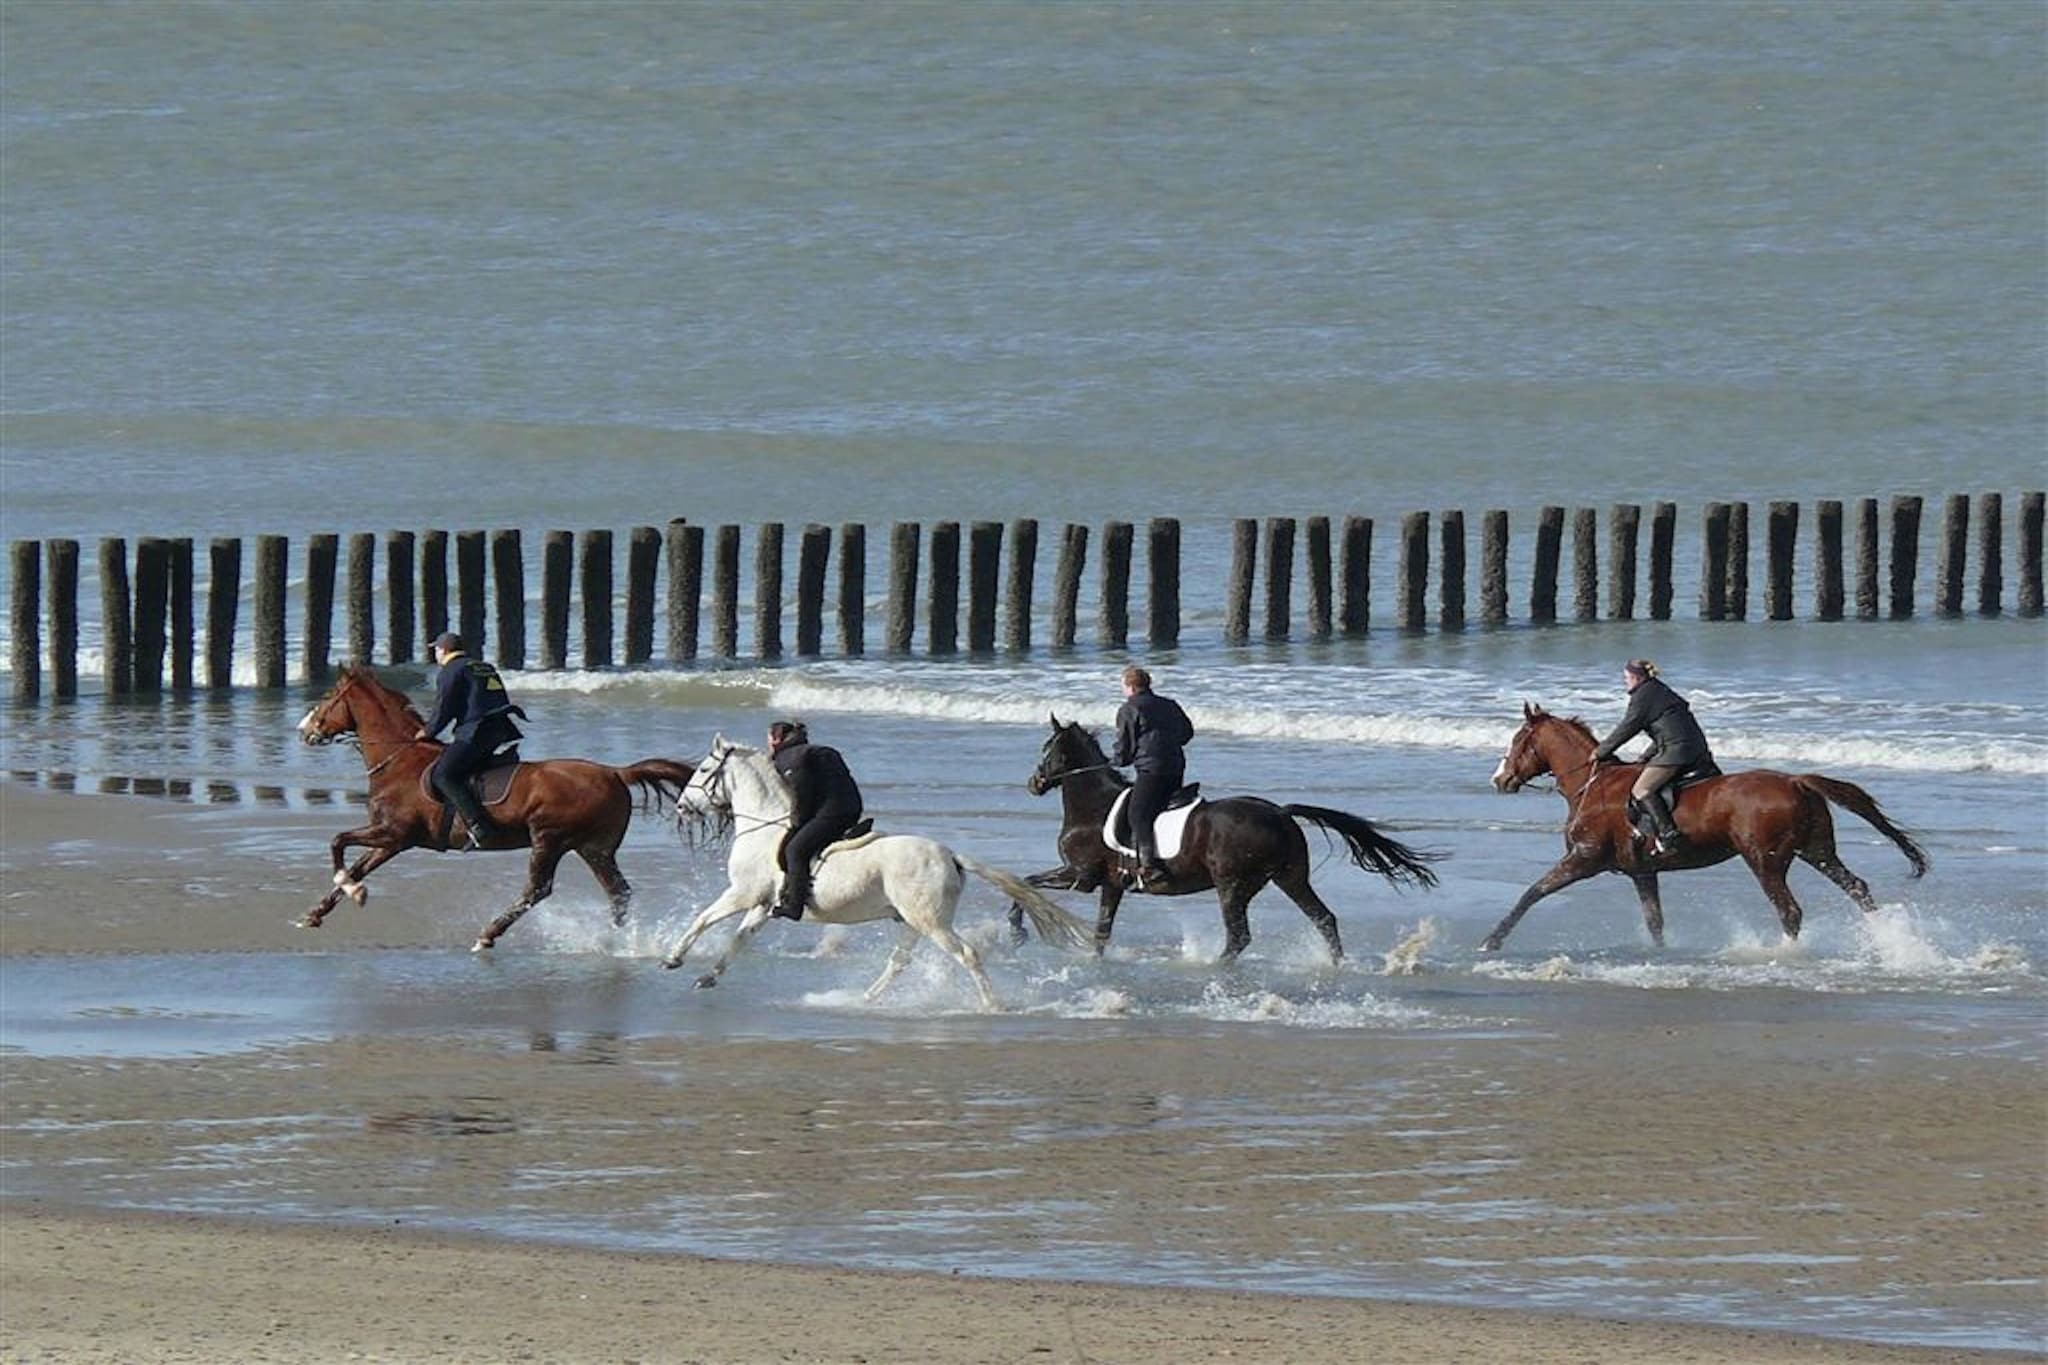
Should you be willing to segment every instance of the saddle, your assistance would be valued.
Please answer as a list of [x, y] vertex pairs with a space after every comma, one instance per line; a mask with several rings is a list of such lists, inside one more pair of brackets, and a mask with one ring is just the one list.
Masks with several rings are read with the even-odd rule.
[[[1710, 758], [1684, 769], [1650, 799], [1663, 801], [1675, 821], [1681, 793], [1687, 789], [1724, 774], [1715, 761]], [[1652, 812], [1645, 803], [1631, 795], [1625, 798], [1625, 810], [1630, 823], [1641, 839], [1648, 840], [1656, 836], [1656, 822]]]
[[[862, 846], [883, 836], [873, 830], [873, 818], [864, 817], [854, 823], [845, 835], [829, 844], [819, 852], [814, 862], [814, 867], [830, 855]], [[787, 833], [777, 847], [776, 862], [779, 870], [787, 871], [787, 848], [788, 836]]]
[[[1153, 825], [1158, 856], [1163, 860], [1172, 859], [1180, 850], [1187, 821], [1203, 801], [1199, 783], [1189, 783], [1176, 790]], [[1110, 848], [1127, 857], [1135, 858], [1137, 854], [1130, 841], [1131, 826], [1127, 807], [1130, 792], [1128, 788], [1118, 794], [1105, 821], [1102, 836]]]
[[[513, 778], [521, 763], [517, 748], [515, 744], [494, 753], [484, 767], [467, 776], [468, 785], [486, 807], [500, 804], [507, 795]], [[431, 782], [432, 764], [421, 773], [420, 785], [423, 795], [430, 801], [439, 803], [442, 798]]]

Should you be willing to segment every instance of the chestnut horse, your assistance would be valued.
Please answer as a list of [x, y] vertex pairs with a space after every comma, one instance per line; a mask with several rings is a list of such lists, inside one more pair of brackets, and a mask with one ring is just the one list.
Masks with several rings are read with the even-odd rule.
[[1786, 874], [1794, 858], [1805, 861], [1843, 889], [1866, 914], [1878, 910], [1867, 884], [1845, 867], [1837, 851], [1830, 801], [1866, 820], [1901, 849], [1917, 878], [1926, 872], [1930, 859], [1912, 837], [1891, 822], [1867, 792], [1852, 783], [1819, 775], [1753, 770], [1713, 777], [1684, 789], [1674, 814], [1684, 841], [1674, 850], [1658, 854], [1636, 840], [1624, 806], [1641, 765], [1593, 762], [1597, 739], [1582, 720], [1555, 716], [1525, 702], [1523, 721], [1491, 779], [1498, 792], [1513, 793], [1538, 775], [1552, 774], [1567, 803], [1566, 856], [1528, 888], [1481, 945], [1483, 951], [1496, 951], [1523, 915], [1538, 901], [1564, 887], [1603, 872], [1622, 872], [1634, 882], [1647, 931], [1658, 946], [1663, 946], [1663, 918], [1658, 886], [1659, 873], [1707, 867], [1740, 855], [1779, 914], [1787, 941], [1799, 936], [1804, 913], [1787, 885]]
[[[614, 857], [632, 819], [634, 786], [649, 798], [676, 799], [696, 769], [693, 764], [654, 757], [623, 768], [573, 758], [520, 763], [503, 800], [491, 810], [497, 830], [486, 849], [531, 848], [526, 886], [519, 899], [484, 929], [472, 949], [487, 950], [514, 922], [551, 893], [558, 862], [573, 850], [588, 866], [610, 899], [614, 927], [624, 924], [631, 890]], [[317, 928], [344, 895], [360, 905], [367, 900], [366, 875], [408, 848], [447, 851], [451, 845], [441, 832], [442, 803], [425, 792], [421, 777], [445, 747], [438, 741], [413, 739], [425, 722], [405, 695], [385, 685], [369, 667], [343, 666], [338, 682], [297, 726], [304, 742], [317, 746], [355, 735], [369, 778], [369, 824], [337, 835], [331, 842], [334, 888], [300, 920], [303, 927]], [[344, 872], [345, 852], [354, 846], [371, 850]]]
[[[1166, 881], [1132, 888], [1145, 894], [1180, 895], [1216, 890], [1227, 937], [1220, 961], [1234, 960], [1249, 944], [1248, 905], [1268, 883], [1278, 885], [1320, 931], [1333, 961], [1342, 961], [1343, 951], [1336, 918], [1310, 885], [1308, 844], [1297, 821], [1306, 821], [1342, 838], [1354, 864], [1396, 885], [1435, 886], [1438, 879], [1429, 864], [1445, 855], [1411, 848], [1383, 834], [1364, 817], [1317, 806], [1279, 804], [1251, 795], [1207, 800], [1188, 817], [1182, 848], [1166, 862]], [[1103, 825], [1116, 798], [1130, 783], [1112, 768], [1094, 735], [1076, 723], [1061, 724], [1055, 715], [1038, 765], [1026, 783], [1033, 796], [1060, 788], [1064, 819], [1058, 845], [1064, 864], [1026, 879], [1032, 886], [1100, 892], [1094, 945], [1098, 954], [1106, 947], [1127, 884], [1122, 859], [1103, 839]], [[1019, 910], [1011, 910], [1013, 935], [1021, 929]]]

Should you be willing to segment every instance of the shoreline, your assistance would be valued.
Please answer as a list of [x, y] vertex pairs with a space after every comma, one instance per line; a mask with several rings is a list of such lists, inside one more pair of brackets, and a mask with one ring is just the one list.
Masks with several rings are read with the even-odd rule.
[[1511, 1359], [1541, 1365], [1596, 1361], [1684, 1360], [1709, 1365], [1937, 1364], [2026, 1360], [2032, 1353], [1882, 1344], [1699, 1324], [1567, 1316], [1530, 1310], [818, 1267], [505, 1241], [398, 1226], [340, 1227], [149, 1212], [118, 1212], [10, 1198], [0, 1202], [0, 1293], [11, 1360], [54, 1358], [81, 1365], [257, 1360], [285, 1365], [338, 1360], [438, 1362], [501, 1360], [726, 1362], [1067, 1362], [1286, 1361], [1298, 1365], [1345, 1365], [1363, 1358], [1432, 1362]]

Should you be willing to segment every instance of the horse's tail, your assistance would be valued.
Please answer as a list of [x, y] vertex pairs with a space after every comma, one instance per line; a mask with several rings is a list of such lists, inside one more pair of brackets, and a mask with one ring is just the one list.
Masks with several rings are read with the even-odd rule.
[[956, 853], [953, 860], [964, 871], [978, 876], [1004, 893], [1028, 915], [1041, 938], [1072, 949], [1093, 949], [1093, 926], [1059, 907], [1023, 879]]
[[1287, 816], [1306, 821], [1343, 838], [1355, 866], [1380, 875], [1393, 885], [1411, 884], [1430, 889], [1438, 884], [1438, 877], [1429, 865], [1449, 855], [1440, 851], [1415, 849], [1385, 835], [1363, 817], [1324, 807], [1290, 804], [1281, 808]]
[[1928, 870], [1930, 859], [1924, 849], [1906, 832], [1893, 824], [1870, 795], [1853, 783], [1816, 774], [1804, 774], [1793, 777], [1795, 785], [1841, 806], [1862, 818], [1898, 846], [1911, 865], [1913, 877], [1918, 878]]
[[695, 766], [686, 762], [661, 758], [649, 758], [614, 770], [626, 783], [639, 789], [643, 795], [643, 808], [648, 808], [661, 799], [673, 805], [679, 801], [683, 790], [695, 773]]

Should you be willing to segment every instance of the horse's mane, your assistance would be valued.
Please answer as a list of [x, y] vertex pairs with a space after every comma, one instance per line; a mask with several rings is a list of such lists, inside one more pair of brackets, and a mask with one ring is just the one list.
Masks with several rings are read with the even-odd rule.
[[345, 680], [351, 680], [371, 699], [386, 718], [409, 725], [411, 729], [424, 728], [424, 718], [406, 695], [384, 683], [368, 665], [344, 664], [339, 672]]
[[1589, 745], [1597, 746], [1599, 740], [1589, 725], [1578, 716], [1564, 716], [1549, 712], [1539, 705], [1534, 705], [1530, 709], [1528, 718], [1532, 721], [1552, 721], [1576, 731]]

